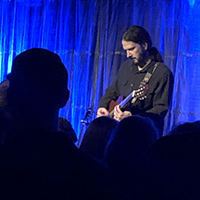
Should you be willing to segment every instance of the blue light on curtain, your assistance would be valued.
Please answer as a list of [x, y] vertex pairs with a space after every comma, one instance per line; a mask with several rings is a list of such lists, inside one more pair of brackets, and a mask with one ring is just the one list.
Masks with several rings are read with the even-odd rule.
[[4, 80], [11, 69], [11, 64], [14, 57], [21, 52], [29, 48], [36, 47], [41, 47], [46, 48], [59, 54], [69, 73], [69, 81], [68, 86], [71, 93], [70, 99], [64, 108], [60, 110], [60, 116], [65, 116], [71, 123], [78, 136], [80, 131], [81, 125], [80, 121], [84, 116], [89, 106], [96, 112], [99, 99], [104, 94], [105, 90], [112, 82], [122, 62], [127, 58], [121, 46], [121, 39], [124, 32], [130, 25], [140, 25], [147, 29], [152, 37], [153, 45], [158, 48], [163, 56], [165, 63], [174, 73], [175, 81], [172, 105], [166, 118], [165, 127], [165, 135], [170, 127], [179, 122], [199, 120], [200, 116], [200, 95], [198, 94], [200, 86], [200, 76], [199, 72], [200, 56], [199, 28], [200, 24], [200, 1], [182, 0], [106, 0], [41, 0], [1, 0], [0, 6], [0, 80]]

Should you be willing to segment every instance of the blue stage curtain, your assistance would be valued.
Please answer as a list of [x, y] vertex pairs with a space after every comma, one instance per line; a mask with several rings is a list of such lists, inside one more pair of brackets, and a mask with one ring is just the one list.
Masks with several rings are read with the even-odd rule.
[[200, 59], [200, 0], [188, 0], [0, 0], [0, 78], [2, 82], [11, 70], [11, 65], [14, 57], [24, 50], [34, 47], [39, 47], [46, 48], [59, 54], [69, 73], [69, 81], [68, 86], [71, 93], [69, 101], [64, 108], [60, 110], [60, 116], [65, 116], [71, 123], [78, 136], [81, 128], [80, 121], [86, 113], [88, 108], [92, 108], [93, 112], [92, 119], [94, 119], [99, 99], [104, 93], [106, 88], [112, 83], [121, 64], [126, 59], [126, 55], [121, 46], [121, 39], [123, 34], [128, 27], [132, 25], [140, 25], [147, 29], [152, 36], [153, 46], [157, 47], [163, 56], [165, 63], [174, 73], [175, 81], [173, 98], [171, 107], [165, 121], [165, 135], [173, 125], [181, 122], [198, 120], [200, 116], [200, 95], [198, 95], [200, 88], [200, 75], [199, 71]]

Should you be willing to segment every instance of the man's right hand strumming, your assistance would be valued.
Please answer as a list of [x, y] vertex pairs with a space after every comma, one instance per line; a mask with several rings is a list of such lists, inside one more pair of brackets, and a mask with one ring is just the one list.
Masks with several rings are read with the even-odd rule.
[[106, 116], [110, 115], [109, 114], [108, 110], [106, 108], [100, 107], [97, 111], [97, 117]]

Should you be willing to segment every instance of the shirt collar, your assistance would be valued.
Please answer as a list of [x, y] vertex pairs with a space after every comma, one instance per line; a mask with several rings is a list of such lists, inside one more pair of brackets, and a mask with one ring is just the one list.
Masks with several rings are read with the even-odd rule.
[[156, 62], [155, 61], [151, 61], [145, 68], [139, 71], [136, 65], [133, 63], [134, 71], [137, 73], [145, 73], [151, 71], [151, 70], [155, 64]]

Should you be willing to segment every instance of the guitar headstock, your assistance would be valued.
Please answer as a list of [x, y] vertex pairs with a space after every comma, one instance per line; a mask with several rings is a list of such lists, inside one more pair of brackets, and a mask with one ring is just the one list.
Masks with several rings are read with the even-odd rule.
[[148, 90], [148, 85], [146, 84], [141, 86], [140, 86], [138, 90], [135, 91], [135, 97], [139, 98], [140, 100], [144, 100], [146, 97], [147, 99], [146, 94]]

